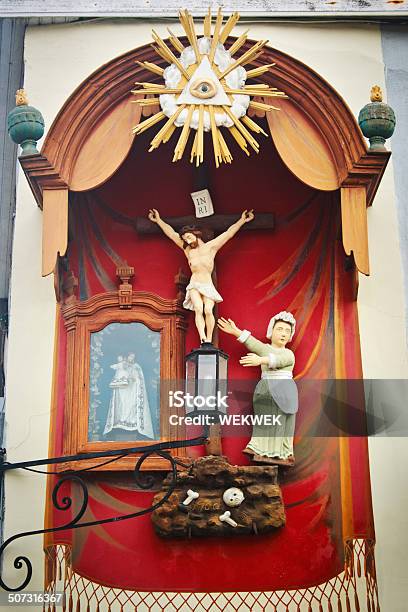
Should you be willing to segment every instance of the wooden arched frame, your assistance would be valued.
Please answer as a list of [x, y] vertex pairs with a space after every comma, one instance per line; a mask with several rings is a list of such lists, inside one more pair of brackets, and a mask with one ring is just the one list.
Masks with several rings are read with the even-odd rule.
[[[86, 191], [101, 185], [111, 177], [126, 158], [134, 138], [131, 128], [141, 120], [140, 106], [130, 103], [134, 97], [130, 94], [135, 82], [160, 82], [160, 78], [153, 75], [137, 62], [153, 62], [165, 68], [167, 64], [157, 56], [149, 44], [133, 50], [102, 66], [81, 84], [65, 103], [49, 130], [40, 154], [20, 157], [21, 163], [37, 202], [44, 211], [43, 234], [43, 276], [54, 272], [58, 255], [63, 255], [67, 247], [68, 213], [68, 191]], [[367, 222], [366, 209], [372, 202], [389, 158], [390, 152], [370, 152], [353, 115], [341, 96], [319, 75], [300, 61], [276, 49], [265, 47], [262, 58], [253, 62], [248, 68], [255, 68], [266, 63], [275, 63], [274, 69], [262, 76], [261, 81], [285, 92], [289, 99], [281, 101], [282, 111], [267, 113], [269, 128], [277, 150], [283, 161], [300, 180], [316, 189], [327, 191], [340, 191], [343, 244], [345, 253], [351, 256], [360, 272], [369, 275]], [[241, 48], [242, 53], [248, 50], [254, 41], [248, 40]], [[228, 48], [236, 39], [230, 36], [225, 43]], [[182, 38], [181, 43], [188, 44], [187, 39]]]
[[[184, 373], [185, 335], [186, 326], [185, 311], [178, 300], [169, 300], [147, 292], [133, 292], [129, 307], [120, 307], [117, 291], [94, 296], [86, 301], [73, 301], [62, 306], [62, 314], [67, 332], [67, 353], [66, 388], [63, 433], [63, 441], [64, 455], [142, 446], [164, 441], [185, 439], [185, 428], [180, 425], [171, 425], [169, 420], [170, 412], [167, 381], [182, 381]], [[130, 323], [139, 321], [152, 331], [160, 332], [160, 439], [151, 442], [95, 441], [88, 441], [88, 428], [90, 389], [90, 352], [91, 334], [101, 330], [111, 323]], [[129, 470], [135, 467], [135, 456], [123, 458], [99, 469], [107, 470]], [[142, 469], [157, 470], [169, 470], [169, 464], [166, 460], [154, 456], [145, 461]], [[61, 465], [61, 470], [95, 466], [104, 460], [90, 459]], [[185, 460], [187, 458], [186, 449], [178, 449], [172, 454]], [[171, 408], [172, 415], [177, 411]]]

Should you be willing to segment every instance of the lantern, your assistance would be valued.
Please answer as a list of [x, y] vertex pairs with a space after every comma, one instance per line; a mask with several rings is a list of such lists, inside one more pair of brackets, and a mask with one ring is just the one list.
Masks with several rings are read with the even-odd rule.
[[191, 351], [186, 357], [186, 393], [194, 398], [186, 406], [187, 413], [199, 413], [214, 414], [218, 412], [226, 413], [225, 401], [221, 400], [227, 396], [227, 371], [228, 355], [221, 350], [210, 343], [204, 342], [199, 348]]

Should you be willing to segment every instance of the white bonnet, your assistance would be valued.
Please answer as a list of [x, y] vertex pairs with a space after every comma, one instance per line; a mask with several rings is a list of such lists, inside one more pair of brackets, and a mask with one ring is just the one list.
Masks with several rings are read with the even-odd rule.
[[266, 336], [269, 340], [272, 336], [272, 332], [276, 321], [281, 320], [286, 322], [290, 324], [292, 328], [291, 334], [289, 340], [290, 342], [295, 334], [296, 321], [292, 313], [285, 311], [281, 311], [272, 317], [269, 323], [267, 330]]

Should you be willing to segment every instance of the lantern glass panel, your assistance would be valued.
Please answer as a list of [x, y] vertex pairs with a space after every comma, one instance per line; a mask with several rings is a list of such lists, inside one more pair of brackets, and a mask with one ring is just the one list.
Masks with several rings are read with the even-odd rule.
[[217, 354], [200, 354], [198, 357], [198, 395], [205, 397], [210, 396], [215, 396], [217, 392]]
[[187, 358], [186, 365], [186, 393], [189, 393], [194, 396], [196, 391], [196, 385], [197, 369], [196, 356], [192, 356], [191, 358]]
[[219, 385], [218, 389], [219, 389], [221, 395], [227, 395], [227, 374], [228, 358], [224, 357], [223, 355], [219, 355], [219, 376], [218, 374], [219, 381]]

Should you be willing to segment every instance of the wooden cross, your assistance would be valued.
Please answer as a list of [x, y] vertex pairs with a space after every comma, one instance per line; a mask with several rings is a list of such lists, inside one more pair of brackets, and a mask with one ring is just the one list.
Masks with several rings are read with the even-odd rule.
[[[162, 219], [171, 225], [176, 231], [180, 231], [181, 228], [186, 225], [193, 225], [206, 230], [207, 237], [210, 239], [226, 230], [233, 223], [238, 220], [240, 215], [222, 214], [215, 214], [210, 217], [198, 218], [194, 216], [172, 217], [166, 217]], [[246, 231], [262, 230], [266, 229], [271, 230], [275, 226], [273, 213], [256, 213], [253, 221], [244, 225], [239, 232]], [[161, 229], [146, 217], [137, 217], [134, 222], [136, 231], [141, 234], [162, 234]]]

